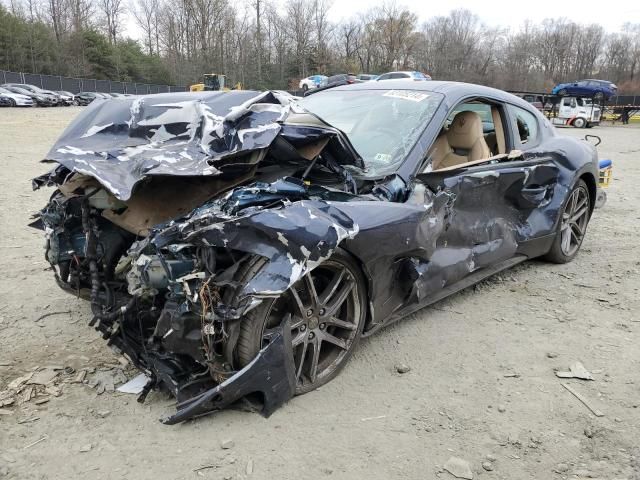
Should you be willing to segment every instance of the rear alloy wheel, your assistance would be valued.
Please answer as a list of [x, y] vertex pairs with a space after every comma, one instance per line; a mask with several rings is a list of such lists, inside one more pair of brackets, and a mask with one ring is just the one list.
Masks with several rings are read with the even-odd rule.
[[591, 204], [589, 191], [584, 181], [580, 180], [570, 193], [563, 212], [555, 239], [551, 249], [545, 258], [555, 263], [568, 263], [573, 259], [579, 250], [583, 241], [591, 214]]
[[297, 282], [279, 298], [266, 302], [247, 314], [241, 325], [241, 330], [237, 345], [237, 359], [241, 367], [249, 363], [262, 347], [267, 345], [271, 336], [287, 314], [291, 315], [290, 327], [296, 378], [296, 394], [306, 393], [326, 383], [335, 377], [348, 361], [361, 337], [365, 321], [366, 307], [365, 284], [357, 264], [344, 252], [337, 250], [334, 255]]

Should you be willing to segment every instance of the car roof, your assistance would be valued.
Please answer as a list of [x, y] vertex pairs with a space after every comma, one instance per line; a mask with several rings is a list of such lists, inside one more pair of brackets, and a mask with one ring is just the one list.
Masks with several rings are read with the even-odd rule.
[[479, 97], [486, 96], [516, 104], [525, 105], [529, 107], [529, 103], [516, 96], [505, 91], [485, 86], [460, 82], [444, 81], [417, 82], [407, 79], [390, 79], [383, 82], [368, 82], [335, 87], [326, 91], [353, 90], [406, 90], [423, 91], [440, 93], [446, 96], [460, 97], [473, 95]]

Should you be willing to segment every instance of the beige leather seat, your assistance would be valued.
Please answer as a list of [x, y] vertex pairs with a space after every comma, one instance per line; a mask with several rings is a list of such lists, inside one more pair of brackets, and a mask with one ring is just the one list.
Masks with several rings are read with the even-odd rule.
[[468, 111], [462, 111], [455, 116], [450, 126], [446, 136], [448, 145], [451, 149], [433, 169], [444, 168], [491, 157], [491, 152], [484, 138], [482, 119], [476, 112]]

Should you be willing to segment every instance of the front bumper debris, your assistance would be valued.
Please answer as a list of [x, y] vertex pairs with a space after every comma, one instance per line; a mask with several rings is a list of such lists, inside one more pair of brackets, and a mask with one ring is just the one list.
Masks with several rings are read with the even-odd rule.
[[231, 377], [219, 385], [187, 400], [177, 404], [177, 413], [160, 420], [167, 425], [173, 425], [189, 419], [206, 415], [222, 409], [248, 395], [257, 393], [261, 395], [263, 403], [262, 415], [268, 417], [279, 407], [292, 397], [295, 392], [295, 371], [290, 330], [290, 316], [287, 316], [273, 334], [270, 343], [262, 349], [250, 363]]

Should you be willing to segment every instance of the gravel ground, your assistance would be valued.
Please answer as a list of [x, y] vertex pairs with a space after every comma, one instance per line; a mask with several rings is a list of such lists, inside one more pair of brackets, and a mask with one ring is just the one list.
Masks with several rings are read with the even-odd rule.
[[[602, 126], [588, 132], [601, 135], [600, 157], [614, 159], [615, 171], [607, 205], [596, 212], [580, 255], [568, 266], [530, 261], [430, 307], [362, 342], [348, 366], [337, 379], [315, 392], [293, 399], [270, 418], [239, 411], [227, 411], [174, 427], [163, 426], [156, 420], [172, 410], [172, 400], [153, 392], [142, 406], [130, 395], [90, 388], [87, 384], [69, 382], [77, 375], [60, 373], [46, 393], [38, 385], [24, 389], [13, 404], [0, 409], [0, 479], [69, 479], [316, 478], [425, 479], [454, 477], [443, 469], [450, 456], [467, 460], [475, 478], [518, 479], [594, 478], [609, 479], [640, 479], [640, 354], [638, 350], [640, 266], [638, 251], [640, 184], [640, 127]], [[44, 260], [41, 233], [27, 227], [30, 214], [44, 205], [51, 191], [31, 192], [30, 179], [49, 168], [38, 162], [80, 108], [0, 109], [0, 266], [0, 393], [14, 379], [46, 366], [72, 366], [77, 372], [88, 369], [87, 380], [118, 374], [118, 359], [86, 323], [90, 317], [87, 304], [58, 290]], [[554, 370], [564, 370], [578, 360], [593, 374], [594, 381], [556, 378]], [[561, 384], [580, 394], [604, 416], [597, 417]], [[412, 369], [399, 375], [394, 366], [402, 362]], [[571, 129], [561, 132], [578, 137], [587, 132]]]

